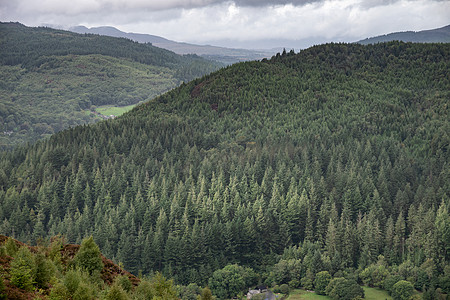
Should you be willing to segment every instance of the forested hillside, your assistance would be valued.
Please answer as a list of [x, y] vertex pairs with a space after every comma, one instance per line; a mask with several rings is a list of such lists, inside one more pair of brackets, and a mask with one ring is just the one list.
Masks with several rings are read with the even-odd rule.
[[273, 285], [288, 284], [293, 287], [318, 288], [323, 271], [334, 277], [391, 290], [396, 282], [407, 281], [426, 297], [450, 292], [450, 188], [449, 113], [450, 83], [448, 78], [450, 45], [391, 42], [365, 46], [357, 44], [330, 44], [317, 46], [295, 53], [282, 53], [269, 60], [236, 64], [185, 84], [115, 119], [65, 130], [37, 144], [0, 154], [0, 232], [25, 241], [61, 233], [72, 243], [92, 234], [104, 254], [123, 264], [131, 273], [159, 271], [181, 284], [195, 283], [208, 286], [220, 299], [234, 296], [238, 292], [221, 286], [228, 274], [243, 272], [241, 290], [258, 281]]
[[71, 126], [98, 121], [98, 116], [94, 113], [97, 106], [106, 105], [124, 106], [146, 101], [180, 84], [218, 69], [220, 65], [195, 56], [181, 56], [169, 51], [146, 44], [140, 44], [127, 39], [93, 35], [83, 35], [65, 31], [46, 28], [30, 28], [18, 23], [0, 23], [0, 74], [2, 78], [0, 85], [0, 149], [9, 148], [23, 142], [34, 141]]

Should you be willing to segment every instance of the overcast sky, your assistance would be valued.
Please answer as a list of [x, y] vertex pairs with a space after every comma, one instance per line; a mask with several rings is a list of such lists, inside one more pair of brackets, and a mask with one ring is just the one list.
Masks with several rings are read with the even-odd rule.
[[232, 1], [212, 0], [0, 0], [0, 21], [17, 21], [29, 26], [37, 26], [50, 24], [68, 27], [78, 25], [90, 27], [103, 26], [113, 26], [123, 31], [157, 35], [177, 41], [235, 47], [259, 48], [280, 47], [290, 47], [295, 48], [325, 41], [343, 41], [350, 42], [369, 37], [397, 31], [432, 29], [450, 24], [450, 0], [324, 0], [238, 0]]

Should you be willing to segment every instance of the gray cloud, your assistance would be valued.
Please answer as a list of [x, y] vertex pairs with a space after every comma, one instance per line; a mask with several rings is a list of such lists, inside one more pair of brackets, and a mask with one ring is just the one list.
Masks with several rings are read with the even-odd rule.
[[84, 25], [88, 27], [103, 26], [113, 26], [124, 31], [159, 35], [173, 40], [205, 44], [219, 44], [223, 46], [255, 48], [264, 47], [298, 47], [323, 41], [345, 41], [349, 42], [376, 35], [397, 31], [430, 29], [448, 25], [450, 10], [450, 1], [424, 0], [243, 0], [228, 1], [224, 0], [72, 0], [68, 2], [64, 0], [0, 0], [0, 21], [18, 21], [29, 26], [37, 26], [45, 24], [55, 24], [66, 28], [77, 25]]

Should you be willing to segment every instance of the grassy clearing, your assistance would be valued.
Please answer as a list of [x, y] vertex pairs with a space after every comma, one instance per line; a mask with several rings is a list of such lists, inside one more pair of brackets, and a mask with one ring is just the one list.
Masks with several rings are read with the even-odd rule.
[[[327, 296], [317, 295], [316, 293], [307, 291], [305, 290], [297, 289], [292, 291], [287, 299], [288, 300], [330, 300], [331, 298]], [[370, 300], [392, 300], [393, 298], [388, 295], [387, 291], [382, 290], [363, 286], [365, 294], [365, 299]]]
[[119, 116], [130, 110], [136, 106], [136, 104], [132, 104], [134, 105], [122, 106], [121, 107], [108, 105], [102, 106], [97, 107], [96, 110], [99, 113], [106, 116], [113, 115], [115, 116]]
[[326, 296], [319, 295], [313, 292], [309, 292], [305, 290], [297, 289], [292, 291], [287, 299], [288, 300], [307, 300], [311, 299], [316, 300], [327, 300], [331, 299], [330, 297]]
[[365, 294], [365, 299], [374, 300], [379, 300], [377, 299], [383, 300], [388, 299], [386, 300], [391, 300], [393, 299], [386, 291], [374, 288], [363, 286], [363, 287]]

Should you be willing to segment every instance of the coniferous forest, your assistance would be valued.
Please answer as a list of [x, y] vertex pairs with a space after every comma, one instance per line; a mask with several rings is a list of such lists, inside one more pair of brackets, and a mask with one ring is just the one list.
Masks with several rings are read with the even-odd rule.
[[[62, 234], [69, 242], [76, 243], [91, 235], [104, 254], [134, 274], [149, 274], [158, 271], [180, 285], [208, 286], [219, 299], [231, 298], [260, 282], [272, 287], [286, 285], [316, 290], [337, 299], [346, 299], [338, 289], [354, 282], [395, 292], [403, 285], [417, 290], [424, 299], [435, 299], [450, 292], [450, 199], [449, 44], [420, 44], [391, 42], [365, 46], [356, 44], [328, 44], [312, 47], [299, 53], [283, 52], [268, 60], [235, 64], [185, 84], [142, 105], [116, 119], [73, 128], [54, 134], [50, 139], [0, 153], [0, 233], [34, 243], [40, 238]], [[237, 282], [227, 284], [232, 276]]]

